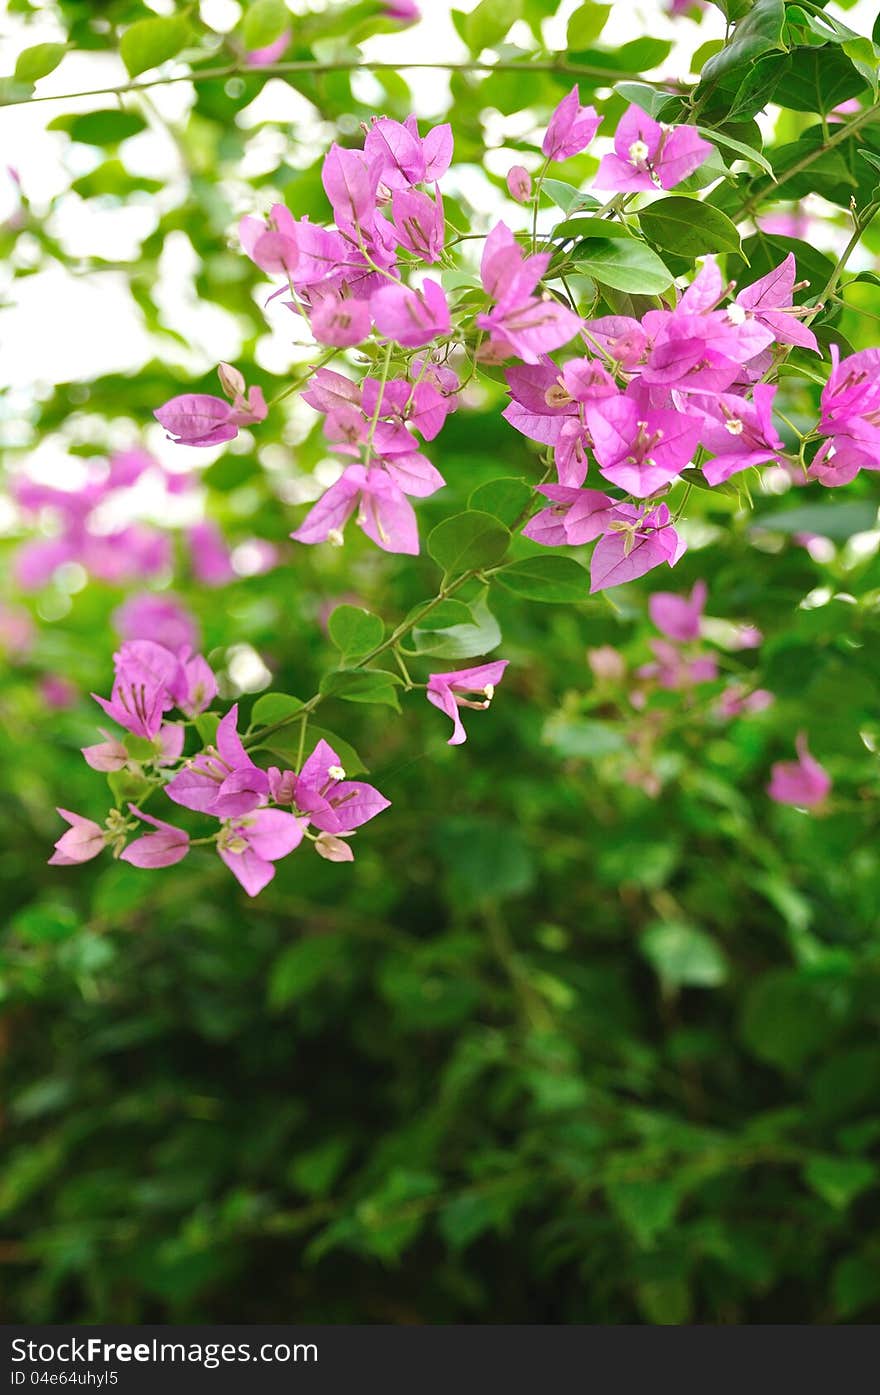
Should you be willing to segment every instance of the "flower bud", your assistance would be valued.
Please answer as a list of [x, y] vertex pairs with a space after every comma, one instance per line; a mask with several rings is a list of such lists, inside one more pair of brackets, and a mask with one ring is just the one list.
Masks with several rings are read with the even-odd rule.
[[236, 367], [226, 363], [219, 363], [218, 368], [218, 376], [224, 393], [232, 399], [243, 396], [246, 391], [246, 384], [244, 376]]

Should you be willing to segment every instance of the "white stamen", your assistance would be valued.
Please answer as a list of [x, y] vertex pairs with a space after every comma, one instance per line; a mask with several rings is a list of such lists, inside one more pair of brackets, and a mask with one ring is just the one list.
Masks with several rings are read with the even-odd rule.
[[744, 424], [742, 420], [736, 417], [732, 417], [726, 421], [725, 426], [726, 431], [733, 436], [740, 436], [744, 428]]
[[649, 148], [645, 142], [641, 140], [635, 140], [629, 148], [629, 158], [634, 163], [644, 162], [648, 157], [649, 153]]
[[728, 307], [726, 312], [729, 322], [733, 325], [737, 326], [743, 324], [746, 319], [746, 311], [742, 306], [734, 302]]
[[340, 765], [333, 765], [328, 767], [327, 772], [330, 778], [337, 782], [345, 779], [345, 771]]

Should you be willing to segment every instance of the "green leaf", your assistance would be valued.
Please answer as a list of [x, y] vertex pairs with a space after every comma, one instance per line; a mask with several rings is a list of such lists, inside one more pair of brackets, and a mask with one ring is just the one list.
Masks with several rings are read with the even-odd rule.
[[617, 754], [626, 749], [627, 739], [622, 729], [613, 723], [589, 719], [570, 718], [561, 714], [556, 714], [547, 721], [542, 734], [542, 742], [565, 757], [579, 759], [595, 759], [612, 754]]
[[870, 531], [876, 527], [877, 515], [877, 504], [868, 499], [849, 501], [841, 504], [825, 503], [810, 504], [761, 515], [752, 523], [751, 528], [783, 533], [787, 535], [810, 532], [842, 543], [857, 533]]
[[49, 121], [47, 130], [65, 130], [74, 141], [99, 146], [113, 146], [146, 129], [146, 122], [140, 114], [132, 111], [112, 108], [75, 114], [65, 114]]
[[302, 708], [303, 702], [295, 696], [274, 692], [262, 694], [255, 702], [251, 712], [251, 725], [256, 727], [269, 726], [293, 716]]
[[269, 977], [268, 998], [270, 1007], [276, 1010], [284, 1008], [306, 996], [345, 963], [347, 947], [345, 936], [338, 933], [323, 933], [305, 938], [287, 948], [274, 963]]
[[511, 27], [523, 15], [523, 0], [480, 0], [479, 4], [467, 15], [463, 22], [463, 30], [465, 42], [472, 53], [479, 54], [483, 49], [497, 45], [506, 35]]
[[506, 589], [529, 600], [544, 602], [575, 603], [589, 599], [589, 580], [585, 569], [572, 558], [552, 555], [537, 555], [510, 564], [492, 578]]
[[188, 43], [191, 31], [188, 20], [182, 15], [141, 19], [126, 29], [120, 40], [120, 53], [130, 77], [134, 77], [161, 64], [177, 55]]
[[258, 50], [274, 42], [284, 31], [290, 21], [290, 12], [284, 0], [255, 0], [247, 8], [242, 24], [242, 41], [248, 51]]
[[[291, 1180], [298, 1189], [313, 1197], [323, 1197], [331, 1190], [351, 1151], [351, 1146], [347, 1139], [337, 1137], [328, 1139], [312, 1148], [298, 1154], [290, 1165], [289, 1174]], [[282, 966], [282, 961], [277, 961], [275, 968], [279, 973], [280, 989], [283, 995], [285, 972], [291, 982], [298, 983], [297, 974], [301, 979], [300, 966], [295, 963], [285, 971]]]
[[521, 894], [529, 890], [535, 879], [534, 859], [528, 843], [519, 829], [508, 823], [489, 816], [456, 815], [443, 820], [437, 826], [434, 841], [455, 897], [467, 905], [477, 905]]
[[670, 102], [670, 94], [645, 83], [629, 81], [614, 83], [613, 90], [628, 104], [636, 105], [657, 120], [660, 113]]
[[383, 670], [365, 669], [341, 669], [325, 675], [320, 684], [320, 692], [326, 696], [335, 696], [351, 702], [389, 705], [399, 712], [400, 708], [396, 690], [402, 683], [402, 679], [395, 674]]
[[499, 562], [506, 551], [510, 537], [508, 529], [489, 513], [475, 510], [455, 515], [438, 524], [428, 536], [427, 551], [448, 576], [455, 577], [469, 571], [491, 566]]
[[[798, 48], [788, 59], [774, 89], [773, 98], [775, 103], [786, 109], [827, 115], [840, 103], [865, 91], [866, 77], [856, 69], [844, 50], [830, 44], [817, 49]], [[869, 51], [874, 51], [870, 41], [863, 40]]]
[[547, 193], [553, 202], [568, 215], [585, 210], [594, 210], [601, 207], [600, 202], [592, 196], [563, 181], [551, 178], [545, 178], [542, 183], [542, 190]]
[[477, 487], [470, 496], [468, 502], [468, 509], [490, 514], [509, 528], [520, 518], [532, 499], [532, 488], [523, 481], [515, 478], [501, 478]]
[[344, 660], [349, 661], [365, 656], [383, 642], [385, 627], [381, 618], [360, 607], [345, 604], [337, 607], [329, 616], [328, 627], [331, 640], [342, 653]]
[[794, 972], [781, 970], [766, 974], [750, 987], [744, 1005], [741, 1026], [743, 1040], [756, 1057], [788, 1072], [798, 1069], [825, 1047], [834, 1034], [835, 1023], [829, 1010], [829, 999], [820, 984], [801, 979]]
[[740, 141], [734, 139], [728, 135], [712, 128], [697, 126], [695, 130], [706, 139], [718, 146], [731, 150], [741, 158], [757, 166], [768, 174], [772, 174], [772, 167], [768, 159], [760, 152]]
[[14, 73], [16, 81], [28, 83], [35, 83], [55, 70], [67, 51], [66, 45], [58, 43], [42, 43], [23, 50], [17, 58]]
[[595, 3], [591, 0], [585, 0], [570, 17], [567, 30], [567, 48], [571, 50], [588, 47], [599, 37], [611, 12], [611, 5], [603, 5]]
[[216, 741], [216, 735], [220, 719], [217, 713], [205, 712], [197, 715], [194, 719], [195, 728], [204, 745], [214, 745]]
[[658, 1236], [668, 1229], [674, 1221], [681, 1198], [680, 1186], [674, 1181], [643, 1179], [636, 1181], [618, 1180], [607, 1183], [605, 1189], [608, 1201], [641, 1248], [651, 1248]]
[[782, 0], [757, 0], [747, 14], [736, 23], [732, 39], [720, 52], [708, 61], [703, 70], [698, 92], [735, 70], [748, 67], [764, 54], [774, 50], [784, 50], [783, 30], [785, 21], [785, 6]]
[[655, 294], [669, 287], [674, 278], [658, 255], [645, 244], [631, 238], [616, 240], [595, 238], [574, 250], [573, 255], [580, 271], [589, 276], [601, 285], [628, 292]]
[[832, 1284], [835, 1307], [839, 1316], [844, 1319], [852, 1318], [860, 1312], [880, 1301], [880, 1265], [877, 1253], [858, 1253], [845, 1256], [835, 1267]]
[[643, 233], [656, 245], [683, 257], [694, 258], [708, 252], [741, 252], [740, 236], [734, 223], [718, 209], [694, 199], [673, 195], [656, 201], [639, 213], [639, 220]]
[[[486, 602], [486, 589], [480, 597], [468, 606], [457, 602], [445, 602], [444, 606], [454, 608], [455, 619], [449, 624], [449, 611], [440, 606], [426, 618], [426, 626], [413, 629], [412, 638], [415, 651], [422, 655], [452, 660], [470, 658], [489, 653], [501, 643], [501, 631]], [[438, 625], [438, 612], [446, 622]], [[464, 621], [460, 618], [464, 611]]]
[[640, 949], [664, 983], [674, 987], [718, 987], [727, 979], [727, 964], [724, 956], [713, 939], [702, 931], [686, 923], [657, 921], [645, 931], [640, 941]]
[[862, 1158], [834, 1156], [818, 1156], [808, 1160], [804, 1167], [804, 1177], [813, 1190], [837, 1210], [845, 1210], [856, 1197], [876, 1183], [878, 1175], [877, 1167], [871, 1162]]

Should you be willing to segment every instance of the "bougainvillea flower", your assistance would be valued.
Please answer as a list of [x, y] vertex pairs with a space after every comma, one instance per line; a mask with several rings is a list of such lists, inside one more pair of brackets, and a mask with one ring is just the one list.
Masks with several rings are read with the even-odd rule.
[[589, 433], [577, 418], [571, 417], [564, 422], [554, 449], [554, 462], [557, 472], [557, 477], [561, 486], [580, 487], [585, 481], [589, 464], [587, 450], [590, 443]]
[[685, 545], [673, 525], [668, 507], [664, 504], [644, 512], [626, 504], [615, 507], [608, 532], [596, 543], [591, 560], [591, 593], [637, 579], [663, 562], [673, 567], [685, 552]]
[[261, 389], [254, 386], [247, 397], [239, 396], [231, 403], [207, 394], [183, 394], [170, 400], [153, 413], [171, 439], [177, 443], [192, 446], [210, 446], [234, 439], [240, 427], [265, 420], [267, 409]]
[[203, 520], [188, 527], [185, 534], [189, 550], [192, 573], [199, 582], [212, 587], [224, 585], [236, 577], [229, 551], [219, 527], [210, 520]]
[[838, 345], [832, 344], [830, 349], [832, 369], [821, 394], [821, 416], [818, 429], [823, 434], [832, 435], [846, 431], [853, 439], [862, 438], [866, 444], [876, 439], [880, 425], [880, 349], [863, 349], [841, 360]]
[[713, 458], [703, 464], [703, 472], [708, 482], [713, 485], [720, 483], [746, 468], [776, 460], [784, 445], [777, 433], [772, 420], [772, 407], [777, 388], [765, 383], [757, 383], [753, 389], [751, 401], [733, 394], [720, 394], [700, 401], [705, 417], [700, 439], [704, 448], [713, 453]]
[[569, 342], [580, 329], [581, 321], [579, 316], [547, 294], [528, 298], [515, 306], [496, 305], [489, 313], [477, 315], [477, 325], [489, 333], [489, 347], [496, 357], [505, 357], [514, 354], [528, 364], [538, 364], [544, 355]]
[[146, 834], [130, 842], [120, 854], [120, 859], [140, 868], [150, 869], [170, 866], [182, 860], [189, 852], [189, 836], [184, 830], [144, 813], [133, 805], [128, 805], [131, 813], [157, 830], [155, 833]]
[[400, 244], [423, 260], [432, 263], [438, 261], [443, 251], [445, 239], [445, 222], [442, 197], [439, 186], [435, 186], [435, 199], [418, 189], [395, 190], [392, 196], [392, 213], [394, 225]]
[[187, 717], [194, 717], [207, 709], [218, 691], [217, 679], [204, 657], [200, 655], [189, 655], [185, 652], [180, 655], [180, 662], [178, 674], [172, 688], [175, 704]]
[[103, 742], [95, 744], [82, 748], [82, 754], [86, 762], [91, 768], [103, 772], [119, 771], [127, 764], [129, 757], [125, 746], [119, 739], [103, 729], [99, 729], [105, 738]]
[[375, 218], [380, 165], [363, 151], [346, 148], [333, 143], [325, 156], [322, 166], [322, 184], [333, 209], [336, 225], [343, 231], [363, 229], [368, 231], [372, 229]]
[[[448, 744], [457, 745], [466, 741], [466, 733], [459, 715], [459, 708], [463, 707], [484, 710], [490, 706], [495, 688], [502, 678], [509, 661], [501, 660], [463, 670], [429, 675], [426, 694], [428, 701], [452, 719], [454, 730]], [[469, 695], [476, 694], [479, 700], [475, 701]]]
[[580, 545], [595, 540], [613, 523], [616, 506], [612, 499], [600, 491], [560, 485], [539, 486], [537, 492], [551, 500], [551, 505], [533, 516], [523, 530], [523, 535], [545, 546]]
[[656, 592], [649, 597], [649, 614], [654, 625], [670, 639], [683, 642], [693, 641], [699, 637], [708, 589], [704, 581], [699, 580], [694, 584], [689, 597], [667, 592]]
[[657, 662], [641, 666], [637, 671], [637, 676], [642, 679], [649, 679], [665, 690], [672, 691], [686, 689], [700, 683], [713, 681], [718, 675], [718, 665], [714, 656], [706, 655], [693, 658], [687, 658], [676, 645], [663, 640], [650, 640], [650, 646]]
[[506, 184], [511, 197], [519, 204], [525, 204], [529, 202], [532, 196], [532, 180], [528, 171], [522, 165], [515, 165], [510, 168], [506, 177]]
[[608, 316], [584, 321], [583, 331], [588, 342], [597, 347], [622, 368], [628, 371], [636, 369], [646, 356], [650, 343], [648, 335], [638, 320], [624, 316]]
[[157, 735], [164, 715], [174, 704], [172, 691], [179, 678], [179, 664], [176, 656], [160, 645], [148, 640], [125, 642], [114, 656], [115, 676], [110, 700], [91, 694], [108, 716], [133, 734], [151, 739]]
[[503, 418], [513, 427], [529, 438], [545, 445], [556, 445], [566, 417], [577, 419], [578, 409], [569, 392], [560, 385], [560, 371], [551, 361], [545, 360], [534, 365], [517, 365], [504, 370], [512, 400], [502, 413]]
[[379, 165], [381, 184], [389, 190], [404, 189], [414, 184], [427, 183], [436, 184], [448, 170], [453, 155], [453, 139], [451, 125], [444, 123], [429, 130], [423, 139], [419, 134], [417, 120], [413, 114], [402, 123], [383, 117], [374, 120], [365, 138], [364, 151], [369, 160]]
[[538, 253], [527, 256], [506, 224], [498, 222], [485, 239], [480, 268], [481, 282], [488, 296], [502, 308], [513, 308], [526, 302], [549, 266], [550, 253]]
[[334, 542], [340, 544], [346, 522], [357, 508], [356, 524], [383, 550], [414, 555], [419, 551], [417, 524], [414, 511], [402, 491], [383, 468], [354, 465], [346, 469], [338, 481], [329, 488], [290, 537], [303, 543]]
[[771, 769], [771, 781], [766, 792], [775, 802], [805, 807], [813, 807], [823, 802], [830, 791], [832, 783], [826, 771], [809, 752], [805, 733], [801, 732], [796, 739], [797, 762], [776, 762]]
[[238, 708], [236, 703], [219, 723], [215, 745], [207, 747], [190, 761], [165, 787], [165, 793], [176, 803], [184, 807], [224, 818], [233, 818], [250, 812], [267, 798], [270, 788], [269, 775], [254, 764], [244, 748], [237, 731]]
[[712, 154], [713, 147], [698, 134], [693, 126], [664, 127], [635, 105], [631, 105], [619, 122], [614, 137], [614, 153], [603, 156], [594, 181], [594, 187], [607, 192], [638, 192], [673, 188], [700, 166]]
[[768, 329], [776, 342], [796, 345], [819, 352], [818, 344], [814, 333], [799, 321], [798, 316], [809, 313], [808, 307], [793, 307], [792, 300], [795, 284], [796, 267], [794, 255], [790, 252], [781, 264], [763, 277], [741, 291], [736, 297], [734, 304], [746, 313], [747, 318], [756, 320]]
[[451, 328], [450, 312], [445, 293], [439, 283], [428, 277], [418, 291], [399, 284], [386, 284], [370, 298], [370, 308], [376, 328], [379, 333], [405, 347], [423, 347], [435, 339], [449, 333]]
[[85, 862], [99, 855], [105, 845], [105, 835], [100, 826], [91, 820], [59, 807], [57, 811], [71, 826], [54, 844], [55, 851], [48, 861], [50, 865], [67, 866]]
[[239, 237], [243, 251], [259, 268], [269, 274], [284, 274], [295, 271], [299, 258], [299, 251], [295, 219], [284, 204], [276, 204], [271, 207], [267, 220], [249, 216], [243, 217], [239, 223]]
[[880, 469], [880, 448], [870, 449], [844, 431], [835, 433], [834, 438], [823, 443], [811, 462], [808, 475], [827, 487], [838, 487], [850, 483], [862, 469], [875, 470]]
[[300, 813], [307, 814], [312, 825], [329, 834], [343, 837], [376, 816], [390, 806], [390, 802], [373, 786], [363, 782], [347, 780], [338, 755], [323, 738], [308, 758], [294, 784], [292, 802]]
[[199, 633], [195, 620], [177, 599], [169, 595], [158, 595], [148, 593], [129, 597], [113, 614], [113, 623], [123, 640], [151, 639], [178, 655], [183, 649], [196, 650], [199, 643]]
[[574, 400], [585, 404], [594, 402], [599, 399], [618, 395], [618, 389], [613, 377], [601, 362], [587, 356], [567, 361], [562, 371], [561, 379], [563, 386]]
[[613, 483], [637, 498], [647, 497], [675, 479], [691, 460], [700, 438], [701, 420], [685, 413], [663, 408], [651, 408], [631, 396], [620, 394], [613, 397], [605, 397], [587, 405], [586, 414], [594, 452], [602, 473]]
[[260, 809], [255, 812], [225, 823], [218, 838], [217, 847], [219, 855], [249, 896], [254, 897], [271, 881], [275, 874], [274, 863], [290, 853], [299, 845], [305, 832], [306, 821], [284, 811], [276, 809]]
[[774, 695], [767, 690], [758, 688], [751, 691], [739, 684], [733, 684], [722, 693], [717, 702], [715, 710], [720, 718], [730, 719], [746, 714], [759, 713], [774, 704]]
[[594, 138], [602, 120], [592, 106], [581, 107], [578, 85], [576, 84], [554, 110], [542, 143], [542, 152], [549, 161], [561, 161], [585, 151]]
[[371, 316], [367, 301], [342, 296], [332, 290], [314, 299], [309, 318], [309, 322], [312, 333], [318, 342], [335, 347], [349, 347], [362, 343], [370, 334]]

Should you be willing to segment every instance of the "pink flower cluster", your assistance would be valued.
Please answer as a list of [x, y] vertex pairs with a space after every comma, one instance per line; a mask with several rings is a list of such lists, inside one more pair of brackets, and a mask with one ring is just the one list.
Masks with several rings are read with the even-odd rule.
[[337, 347], [351, 347], [365, 341], [374, 325], [377, 333], [406, 348], [419, 348], [451, 332], [450, 310], [439, 282], [428, 277], [415, 289], [402, 282], [399, 253], [407, 255], [409, 265], [437, 263], [444, 251], [445, 221], [439, 182], [451, 163], [453, 145], [450, 125], [436, 126], [422, 139], [414, 116], [402, 123], [386, 118], [374, 119], [360, 151], [333, 144], [323, 164], [323, 185], [332, 208], [335, 226], [327, 229], [303, 219], [297, 220], [284, 205], [273, 205], [266, 222], [249, 216], [240, 221], [240, 240], [247, 255], [268, 275], [284, 274], [292, 297], [291, 308], [307, 318], [316, 341]]
[[170, 565], [171, 548], [168, 536], [138, 521], [116, 526], [109, 522], [118, 501], [148, 472], [170, 493], [177, 494], [186, 484], [186, 476], [166, 474], [146, 451], [134, 449], [113, 454], [106, 466], [91, 469], [84, 484], [73, 490], [43, 484], [24, 476], [12, 481], [12, 497], [29, 518], [52, 522], [53, 536], [28, 540], [19, 547], [14, 562], [16, 581], [28, 591], [44, 586], [65, 563], [79, 563], [92, 577], [114, 584], [158, 575]]
[[[791, 301], [795, 271], [793, 256], [726, 304], [731, 288], [723, 283], [717, 264], [710, 257], [673, 309], [651, 310], [640, 320], [612, 315], [584, 322], [583, 339], [596, 353], [558, 365], [546, 356], [537, 365], [510, 368], [506, 375], [512, 399], [503, 416], [529, 438], [552, 448], [559, 483], [540, 488], [550, 502], [525, 528], [526, 535], [545, 545], [580, 545], [598, 539], [592, 558], [591, 589], [595, 591], [635, 579], [662, 562], [674, 565], [684, 550], [666, 505], [655, 501], [693, 461], [698, 447], [711, 455], [702, 468], [709, 483], [718, 484], [750, 466], [781, 460], [785, 449], [771, 418], [776, 388], [761, 380], [773, 361], [769, 346], [779, 342], [817, 349], [814, 334], [800, 322]], [[584, 487], [592, 457], [602, 478], [636, 502], [619, 501], [599, 490]]]
[[303, 543], [340, 542], [346, 521], [357, 510], [357, 523], [371, 540], [386, 551], [415, 554], [419, 551], [416, 515], [407, 497], [429, 497], [446, 482], [418, 447], [417, 432], [426, 440], [434, 440], [457, 403], [458, 378], [453, 371], [426, 358], [412, 362], [413, 377], [381, 380], [368, 375], [361, 384], [328, 369], [318, 369], [302, 399], [325, 417], [325, 433], [337, 452], [361, 462], [348, 466], [312, 509], [291, 537]]
[[[309, 837], [320, 855], [333, 862], [353, 860], [348, 840], [357, 829], [390, 805], [372, 785], [347, 779], [335, 751], [321, 739], [299, 771], [260, 768], [249, 755], [237, 731], [238, 709], [235, 704], [218, 723], [214, 740], [193, 757], [183, 757], [187, 723], [165, 720], [175, 707], [189, 721], [205, 712], [217, 694], [217, 680], [206, 660], [190, 648], [197, 634], [190, 618], [171, 600], [147, 596], [124, 606], [118, 617], [123, 630], [138, 632], [150, 624], [164, 642], [141, 638], [126, 639], [115, 656], [115, 677], [110, 699], [93, 695], [104, 711], [140, 745], [103, 731], [104, 740], [82, 750], [89, 766], [106, 774], [125, 770], [147, 781], [147, 794], [160, 789], [176, 804], [217, 820], [217, 830], [201, 842], [210, 842], [249, 895], [254, 896], [274, 877], [274, 864]], [[72, 827], [57, 841], [51, 863], [64, 866], [89, 860], [109, 845], [122, 860], [143, 868], [160, 868], [182, 861], [191, 848], [189, 832], [129, 804], [129, 817], [113, 809], [104, 827], [67, 810], [58, 810]], [[153, 832], [139, 832], [139, 823], [149, 824]]]

